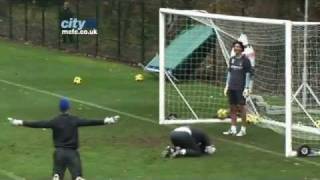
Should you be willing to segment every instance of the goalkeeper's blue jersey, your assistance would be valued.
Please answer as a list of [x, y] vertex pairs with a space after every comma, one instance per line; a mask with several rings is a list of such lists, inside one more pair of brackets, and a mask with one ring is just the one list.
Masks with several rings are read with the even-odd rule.
[[246, 73], [250, 73], [252, 76], [253, 70], [252, 72], [252, 67], [250, 61], [246, 56], [242, 55], [240, 58], [234, 57], [236, 56], [231, 57], [229, 63], [229, 67], [228, 71], [230, 72], [230, 77], [228, 86], [230, 90], [243, 90], [245, 86], [246, 77]]

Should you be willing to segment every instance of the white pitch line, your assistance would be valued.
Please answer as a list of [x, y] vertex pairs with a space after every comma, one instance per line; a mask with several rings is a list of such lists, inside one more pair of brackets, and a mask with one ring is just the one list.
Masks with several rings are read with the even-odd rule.
[[1, 169], [0, 168], [0, 173], [12, 179], [13, 180], [27, 180], [25, 178], [18, 176], [11, 172]]
[[[217, 140], [233, 144], [243, 147], [248, 148], [246, 149], [251, 149], [265, 153], [266, 153], [283, 158], [284, 158], [284, 155], [281, 153], [273, 151], [263, 148], [258, 147], [253, 145], [237, 142], [236, 142], [229, 140], [221, 138], [214, 138]], [[302, 158], [294, 157], [290, 157], [292, 158], [285, 158], [289, 160], [294, 160], [302, 162], [313, 165], [318, 166], [320, 167], [320, 163], [313, 161], [312, 161]]]
[[[123, 115], [139, 120], [156, 124], [159, 124], [151, 119], [136, 115], [121, 111], [112, 108], [106, 107], [93, 103], [81, 100], [74, 98], [68, 97], [71, 101], [83, 104], [89, 106], [108, 111], [117, 113]], [[265, 153], [267, 153], [275, 156], [284, 157], [281, 153], [269, 150], [255, 146], [243, 143], [242, 143], [220, 138], [214, 138], [217, 139], [217, 140], [233, 144], [249, 149], [251, 149]], [[60, 98], [65, 97], [65, 96], [48, 91], [20, 84], [5, 80], [1, 79], [0, 78], [0, 82], [13, 86], [21, 88], [40, 93]], [[319, 163], [305, 159], [299, 158], [287, 158], [289, 159], [298, 161], [317, 166], [320, 166], [320, 163]]]
[[[121, 115], [125, 115], [125, 116], [149, 122], [155, 122], [151, 119], [136, 115], [125, 112], [120, 111], [115, 109], [106, 107], [93, 103], [70, 97], [67, 97], [70, 100], [70, 101], [82, 104], [96, 108], [112, 112], [117, 113]], [[61, 98], [65, 97], [67, 96], [65, 96], [55, 93], [49, 91], [43, 90], [36, 88], [20, 84], [5, 80], [1, 79], [0, 78], [0, 82], [17, 87], [40, 93], [56, 97]]]

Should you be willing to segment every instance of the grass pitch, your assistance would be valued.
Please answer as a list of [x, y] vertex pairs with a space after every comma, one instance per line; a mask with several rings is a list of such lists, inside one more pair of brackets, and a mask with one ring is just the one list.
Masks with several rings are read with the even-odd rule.
[[[196, 158], [164, 159], [160, 157], [160, 153], [169, 142], [168, 134], [172, 130], [172, 126], [158, 126], [158, 80], [153, 76], [145, 73], [145, 81], [141, 82], [134, 81], [134, 74], [143, 73], [140, 69], [133, 68], [120, 63], [95, 60], [80, 56], [66, 54], [58, 51], [12, 43], [5, 40], [0, 40], [0, 130], [0, 179], [6, 180], [24, 178], [30, 180], [41, 180], [50, 179], [52, 167], [52, 154], [53, 150], [50, 130], [32, 129], [10, 126], [6, 119], [10, 116], [27, 120], [47, 120], [59, 113], [57, 105], [59, 100], [59, 96], [67, 96], [73, 100], [71, 113], [85, 118], [99, 119], [120, 113], [121, 118], [118, 124], [108, 126], [80, 128], [80, 150], [83, 166], [84, 177], [90, 180], [110, 179], [115, 180], [187, 180], [204, 179], [235, 180], [241, 179], [252, 180], [309, 180], [320, 179], [320, 158], [284, 158], [284, 137], [276, 134], [269, 130], [252, 126], [248, 127], [248, 135], [242, 138], [221, 136], [221, 132], [227, 128], [227, 124], [217, 124], [197, 125], [209, 134], [217, 148], [215, 155]], [[78, 86], [72, 83], [74, 76], [80, 76], [83, 80], [82, 84]]]

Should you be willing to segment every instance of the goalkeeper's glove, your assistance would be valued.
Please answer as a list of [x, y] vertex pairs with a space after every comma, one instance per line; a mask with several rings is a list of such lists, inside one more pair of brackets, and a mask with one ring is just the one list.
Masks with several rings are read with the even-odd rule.
[[251, 92], [249, 88], [245, 88], [243, 92], [243, 95], [246, 99], [250, 94]]
[[227, 96], [228, 90], [228, 85], [226, 85], [224, 89], [224, 96]]
[[9, 117], [8, 118], [9, 122], [13, 125], [16, 126], [22, 126], [23, 125], [23, 121], [21, 120], [16, 119]]
[[107, 124], [112, 124], [117, 122], [120, 117], [121, 116], [117, 115], [112, 117], [107, 117], [104, 119], [104, 123]]
[[208, 146], [206, 146], [204, 151], [208, 154], [213, 154], [216, 150], [216, 148], [212, 145]]

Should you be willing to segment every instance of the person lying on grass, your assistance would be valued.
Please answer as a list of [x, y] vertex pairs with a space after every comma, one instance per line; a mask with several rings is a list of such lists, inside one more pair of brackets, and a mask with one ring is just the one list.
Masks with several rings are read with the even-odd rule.
[[167, 146], [165, 150], [162, 152], [162, 156], [165, 157], [169, 157], [171, 158], [188, 156], [191, 157], [195, 157], [207, 154], [213, 154], [216, 150], [215, 146], [211, 143], [209, 138], [202, 130], [186, 126], [182, 126], [182, 127], [175, 128], [170, 134], [170, 139], [173, 145], [171, 148], [171, 146]]

